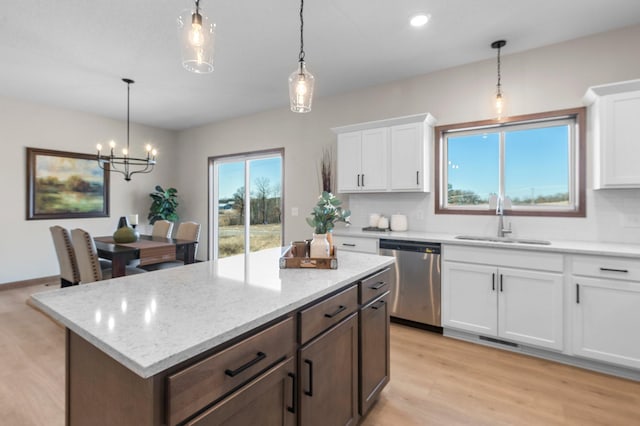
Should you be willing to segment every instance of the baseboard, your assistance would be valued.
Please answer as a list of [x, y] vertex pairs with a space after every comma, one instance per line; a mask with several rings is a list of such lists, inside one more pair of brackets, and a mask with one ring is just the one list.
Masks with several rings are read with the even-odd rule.
[[502, 341], [498, 339], [484, 338], [478, 335], [461, 331], [444, 328], [443, 333], [444, 336], [490, 347], [536, 357], [580, 368], [586, 369], [635, 381], [640, 381], [640, 371], [633, 369], [573, 356], [567, 355], [562, 353], [549, 351], [511, 342]]
[[27, 280], [12, 282], [0, 284], [0, 291], [5, 290], [25, 287], [37, 285], [51, 284], [60, 286], [60, 279], [58, 275], [54, 275], [56, 276], [51, 276], [31, 279]]

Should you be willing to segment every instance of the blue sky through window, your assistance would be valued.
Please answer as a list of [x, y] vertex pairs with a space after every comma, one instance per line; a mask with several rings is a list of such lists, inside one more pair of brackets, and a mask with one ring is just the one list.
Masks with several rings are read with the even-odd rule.
[[[569, 192], [569, 125], [561, 125], [550, 127], [505, 131], [505, 192], [508, 197], [521, 199]], [[448, 157], [448, 182], [454, 190], [472, 191], [485, 200], [490, 194], [499, 192], [499, 146], [500, 132], [490, 132], [457, 136], [453, 134], [448, 137], [447, 153]]]
[[[221, 163], [219, 166], [219, 170], [218, 174], [219, 178], [219, 199], [226, 199], [231, 198], [236, 191], [244, 185], [244, 161]], [[271, 158], [258, 159], [250, 161], [251, 181], [253, 183], [257, 177], [263, 177], [268, 178], [273, 189], [276, 185], [281, 188], [281, 181], [282, 157], [273, 157]]]

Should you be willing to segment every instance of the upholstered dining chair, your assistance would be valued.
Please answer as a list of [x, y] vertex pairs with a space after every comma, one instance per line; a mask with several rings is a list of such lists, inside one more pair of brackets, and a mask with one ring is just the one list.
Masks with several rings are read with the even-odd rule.
[[76, 258], [71, 239], [70, 233], [66, 228], [56, 225], [49, 228], [51, 233], [60, 269], [60, 275], [61, 287], [65, 287], [78, 284], [80, 281], [80, 275]]
[[[93, 238], [88, 232], [81, 229], [73, 229], [71, 233], [73, 248], [77, 261], [81, 284], [87, 284], [93, 282], [111, 278], [111, 269], [101, 269], [97, 250]], [[128, 275], [147, 272], [141, 269], [127, 266], [125, 275]]]
[[157, 237], [170, 238], [172, 233], [174, 223], [166, 220], [158, 220], [154, 222], [152, 232], [152, 236]]
[[[184, 222], [180, 223], [176, 232], [175, 239], [184, 240], [192, 240], [199, 241], [201, 225], [195, 222]], [[184, 265], [184, 252], [178, 252], [176, 255], [176, 260], [141, 266], [141, 268], [147, 271], [150, 271], [175, 267]], [[194, 257], [197, 250], [197, 243], [194, 250]]]

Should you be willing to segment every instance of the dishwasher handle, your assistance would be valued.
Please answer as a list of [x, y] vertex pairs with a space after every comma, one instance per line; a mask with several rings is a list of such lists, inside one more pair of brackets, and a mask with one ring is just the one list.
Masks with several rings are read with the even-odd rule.
[[441, 244], [437, 243], [414, 241], [380, 239], [379, 244], [379, 248], [382, 250], [394, 250], [415, 252], [424, 253], [440, 254], [441, 250]]

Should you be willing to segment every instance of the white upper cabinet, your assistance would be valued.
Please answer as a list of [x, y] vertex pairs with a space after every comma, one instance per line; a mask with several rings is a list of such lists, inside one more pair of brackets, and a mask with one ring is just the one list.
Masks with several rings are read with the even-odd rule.
[[430, 168], [427, 159], [427, 147], [431, 148], [432, 131], [426, 131], [425, 122], [418, 122], [401, 125], [392, 126], [390, 130], [391, 134], [390, 165], [390, 190], [395, 191], [413, 191], [428, 192], [430, 184]]
[[589, 107], [589, 127], [594, 149], [594, 189], [619, 188], [640, 188], [640, 142], [640, 80], [623, 82], [591, 87], [587, 91], [583, 100]]
[[431, 159], [434, 118], [429, 113], [346, 126], [331, 129], [338, 134], [337, 151], [337, 184], [338, 192], [428, 192], [430, 188]]
[[343, 133], [338, 135], [337, 154], [337, 184], [338, 192], [383, 191], [387, 189], [387, 173], [388, 129], [382, 128]]

